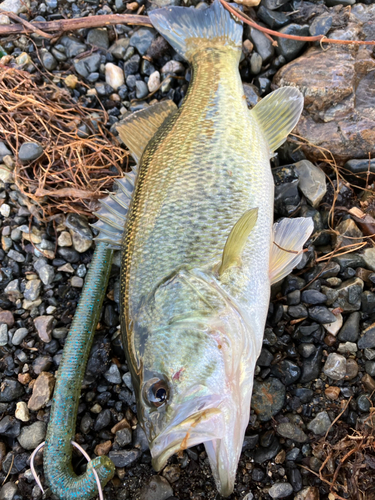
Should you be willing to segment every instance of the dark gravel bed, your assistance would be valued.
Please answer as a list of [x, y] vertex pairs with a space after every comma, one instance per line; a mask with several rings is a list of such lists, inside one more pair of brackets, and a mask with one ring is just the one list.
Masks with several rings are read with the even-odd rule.
[[[315, 127], [331, 124], [324, 132], [324, 141], [339, 146], [336, 168], [308, 145], [309, 135], [287, 141], [272, 161], [275, 184], [275, 221], [283, 217], [313, 217], [315, 228], [298, 269], [273, 288], [262, 351], [256, 366], [252, 408], [232, 499], [332, 500], [338, 498], [365, 500], [375, 497], [375, 454], [372, 446], [375, 380], [375, 244], [354, 208], [375, 219], [374, 160], [368, 160], [366, 120], [375, 119], [375, 93], [367, 76], [375, 67], [373, 48], [333, 48], [326, 53], [316, 44], [279, 39], [276, 48], [265, 35], [246, 25], [240, 71], [249, 108], [280, 84], [294, 84], [304, 91], [306, 107], [303, 120], [313, 120]], [[14, 182], [14, 163], [31, 164], [45, 153], [38, 143], [8, 144], [0, 131], [0, 500], [42, 499], [30, 471], [30, 453], [45, 439], [56, 372], [94, 250], [93, 233], [87, 218], [76, 214], [58, 214], [46, 225], [35, 218], [35, 203], [23, 195]], [[0, 38], [0, 72], [4, 63], [52, 81], [90, 111], [93, 122], [102, 105], [108, 113], [107, 128], [116, 134], [116, 124], [129, 114], [166, 98], [180, 105], [190, 82], [190, 68], [153, 29], [118, 25], [100, 29], [84, 29], [49, 41], [36, 34]], [[108, 454], [116, 466], [116, 475], [104, 490], [106, 500], [193, 500], [218, 498], [203, 444], [174, 455], [160, 474], [154, 472], [145, 436], [138, 423], [134, 394], [121, 342], [119, 326], [119, 255], [116, 251], [112, 273], [82, 389], [75, 439], [91, 457]], [[373, 1], [337, 0], [314, 1], [294, 0], [261, 0], [260, 5], [246, 11], [261, 24], [288, 34], [375, 38]], [[36, 1], [4, 0], [0, 8], [10, 9], [26, 20], [52, 20], [145, 10], [172, 4], [205, 10], [206, 2], [171, 0], [126, 2], [122, 0], [54, 0]], [[306, 77], [311, 60], [320, 67], [328, 55], [337, 65], [337, 81]], [[356, 139], [337, 139], [333, 123], [343, 130], [355, 115], [358, 128]], [[85, 471], [86, 461], [74, 451], [75, 472]], [[36, 467], [43, 483], [42, 453], [37, 453]], [[79, 130], [80, 138], [90, 133], [83, 124]], [[55, 498], [48, 489], [43, 498]], [[9, 21], [0, 15], [1, 25]]]

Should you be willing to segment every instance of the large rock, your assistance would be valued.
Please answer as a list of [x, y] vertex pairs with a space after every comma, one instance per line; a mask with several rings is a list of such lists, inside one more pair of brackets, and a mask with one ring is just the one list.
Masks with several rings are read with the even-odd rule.
[[[307, 157], [313, 160], [321, 159], [323, 153], [313, 145], [327, 149], [332, 152], [337, 162], [342, 165], [349, 159], [361, 159], [375, 156], [375, 89], [373, 77], [375, 65], [371, 46], [332, 45], [323, 51], [321, 47], [312, 47], [303, 55], [281, 68], [274, 78], [274, 83], [278, 86], [290, 85], [299, 88], [305, 97], [305, 111], [294, 131], [312, 144], [305, 144], [302, 148]], [[374, 38], [375, 32], [372, 20], [375, 14], [375, 6], [358, 5], [351, 10], [350, 22], [346, 28], [330, 33], [330, 38], [370, 40]]]

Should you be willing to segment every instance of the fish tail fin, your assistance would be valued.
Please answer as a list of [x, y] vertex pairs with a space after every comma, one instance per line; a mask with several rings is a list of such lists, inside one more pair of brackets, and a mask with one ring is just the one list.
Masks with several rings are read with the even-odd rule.
[[150, 20], [154, 26], [181, 56], [185, 58], [190, 61], [194, 53], [203, 48], [211, 48], [226, 47], [238, 50], [242, 47], [242, 24], [235, 19], [228, 10], [223, 7], [219, 0], [215, 0], [211, 6], [205, 10], [201, 10], [183, 7], [173, 7], [158, 9], [149, 13]]

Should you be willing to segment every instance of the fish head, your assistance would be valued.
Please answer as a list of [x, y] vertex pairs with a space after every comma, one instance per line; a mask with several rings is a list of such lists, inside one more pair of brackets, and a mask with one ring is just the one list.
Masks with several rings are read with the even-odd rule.
[[201, 284], [195, 281], [194, 286], [199, 289], [199, 298], [195, 297], [196, 309], [192, 309], [193, 302], [185, 298], [190, 308], [188, 313], [174, 314], [167, 323], [148, 333], [142, 360], [142, 371], [138, 394], [138, 414], [148, 439], [154, 468], [158, 471], [164, 467], [169, 457], [175, 453], [201, 443], [205, 445], [217, 487], [223, 496], [228, 496], [233, 490], [237, 466], [249, 417], [253, 375], [257, 355], [249, 336], [249, 326], [237, 306], [223, 292], [217, 283], [205, 283], [205, 292], [210, 287], [209, 293], [202, 294]]

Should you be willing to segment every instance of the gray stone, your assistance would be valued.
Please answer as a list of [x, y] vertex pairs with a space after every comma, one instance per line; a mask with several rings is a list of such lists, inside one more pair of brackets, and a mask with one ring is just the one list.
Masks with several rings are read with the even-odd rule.
[[3, 158], [8, 155], [12, 155], [12, 153], [5, 144], [4, 142], [0, 141], [0, 162], [3, 162]]
[[308, 160], [303, 160], [294, 164], [294, 168], [297, 173], [299, 180], [299, 188], [311, 205], [316, 208], [320, 203], [326, 192], [326, 177], [323, 171]]
[[273, 485], [268, 492], [272, 499], [281, 499], [289, 497], [293, 492], [294, 491], [292, 485], [289, 483], [284, 483], [278, 482]]
[[73, 276], [71, 279], [71, 283], [72, 287], [78, 288], [82, 288], [84, 283], [83, 279], [77, 276]]
[[13, 499], [16, 494], [18, 489], [16, 484], [12, 482], [7, 482], [1, 487], [0, 494], [0, 500], [13, 500]]
[[86, 218], [84, 216], [74, 213], [70, 213], [66, 218], [65, 225], [70, 229], [76, 233], [80, 234], [82, 238], [88, 239], [92, 239], [93, 235]]
[[130, 40], [127, 38], [120, 38], [122, 39], [118, 39], [115, 43], [113, 43], [109, 49], [109, 52], [117, 59], [124, 59], [125, 53], [126, 55], [126, 50], [129, 46]]
[[369, 248], [366, 248], [363, 253], [362, 255], [365, 262], [367, 268], [375, 272], [375, 248], [373, 247]]
[[304, 302], [311, 305], [316, 305], [325, 303], [327, 299], [327, 297], [323, 294], [317, 290], [310, 289], [302, 291], [301, 298], [302, 302]]
[[28, 0], [4, 0], [0, 5], [0, 9], [6, 11], [12, 12], [16, 14], [18, 14], [27, 11], [30, 6], [30, 1]]
[[257, 52], [253, 52], [251, 55], [250, 60], [250, 70], [252, 75], [256, 75], [259, 74], [262, 68], [262, 58]]
[[4, 290], [4, 291], [8, 296], [11, 300], [16, 300], [23, 297], [19, 287], [19, 281], [20, 280], [17, 279], [10, 281]]
[[277, 9], [289, 1], [290, 0], [261, 0], [261, 5], [271, 10], [273, 10]]
[[82, 53], [86, 51], [87, 47], [87, 46], [74, 37], [70, 35], [68, 36], [64, 36], [60, 39], [60, 43], [66, 48], [66, 54], [69, 58], [73, 58]]
[[100, 65], [101, 57], [100, 53], [95, 53], [91, 55], [80, 59], [76, 59], [74, 62], [74, 66], [77, 73], [81, 76], [87, 78], [90, 74], [95, 72], [99, 70]]
[[274, 11], [266, 8], [265, 6], [261, 4], [257, 11], [257, 17], [263, 22], [269, 26], [273, 30], [280, 28], [289, 22], [289, 18], [282, 12], [278, 11]]
[[92, 237], [91, 239], [83, 238], [80, 234], [76, 232], [72, 232], [72, 240], [74, 249], [79, 253], [83, 253], [87, 251], [91, 247], [93, 242]]
[[359, 349], [374, 348], [375, 346], [375, 324], [371, 324], [364, 332], [364, 334], [358, 341], [358, 347]]
[[347, 341], [352, 342], [356, 342], [358, 338], [360, 329], [360, 312], [352, 312], [349, 316], [346, 322], [345, 322], [338, 335], [338, 339], [343, 342]]
[[24, 339], [28, 334], [28, 329], [26, 328], [18, 328], [13, 335], [12, 340], [12, 344], [17, 346], [21, 344]]
[[33, 161], [40, 157], [43, 153], [43, 148], [39, 144], [31, 142], [27, 142], [22, 144], [19, 150], [18, 156], [20, 161], [24, 163], [32, 162]]
[[307, 358], [303, 361], [302, 371], [299, 383], [303, 384], [307, 382], [311, 381], [315, 379], [319, 376], [321, 367], [322, 353], [322, 348], [318, 347], [313, 355]]
[[104, 376], [108, 382], [109, 382], [113, 384], [120, 384], [122, 379], [121, 380], [121, 375], [119, 370], [116, 364], [113, 363], [107, 372], [105, 372]]
[[141, 450], [118, 450], [109, 452], [109, 457], [112, 461], [116, 467], [127, 467], [134, 463], [134, 462], [138, 460], [141, 455]]
[[[124, 73], [127, 78], [127, 84], [129, 87], [128, 81], [128, 77], [137, 74], [139, 70], [140, 61], [140, 57], [139, 55], [135, 55], [125, 62], [124, 69]], [[135, 82], [134, 87], [136, 84]]]
[[148, 28], [142, 27], [133, 34], [130, 38], [130, 45], [136, 48], [141, 55], [145, 55], [152, 42], [156, 36], [156, 33], [154, 29], [150, 29]]
[[332, 323], [336, 321], [336, 316], [324, 306], [314, 306], [309, 308], [309, 317], [313, 320], [321, 324], [323, 324]]
[[155, 475], [150, 478], [147, 484], [144, 485], [140, 493], [140, 500], [166, 500], [173, 496], [173, 492], [172, 488], [166, 479], [161, 476]]
[[49, 71], [50, 71], [54, 70], [57, 66], [57, 61], [53, 55], [49, 52], [48, 51], [44, 51], [41, 56], [42, 63], [45, 68]]
[[330, 29], [332, 25], [333, 16], [328, 13], [324, 13], [314, 18], [310, 26], [309, 31], [311, 36], [326, 35]]
[[5, 403], [13, 401], [23, 395], [24, 389], [22, 385], [17, 381], [10, 378], [6, 378], [1, 382], [0, 389], [0, 402]]
[[341, 354], [354, 354], [357, 352], [358, 348], [356, 343], [352, 342], [347, 342], [343, 343], [340, 343], [337, 349], [337, 351]]
[[324, 366], [323, 371], [327, 376], [334, 380], [341, 380], [345, 378], [346, 374], [346, 366], [347, 362], [345, 357], [339, 354], [335, 353], [330, 353], [328, 356]]
[[[279, 55], [283, 55], [288, 62], [296, 58], [306, 44], [307, 42], [290, 39], [282, 38], [278, 38], [278, 46], [276, 50]], [[293, 35], [300, 36], [309, 36], [309, 25], [303, 25], [295, 24], [291, 23], [284, 27], [279, 30], [280, 33]]]
[[267, 38], [265, 34], [254, 28], [246, 25], [245, 32], [247, 36], [253, 43], [257, 53], [261, 56], [264, 65], [270, 62], [274, 54], [274, 48], [271, 41]]
[[51, 335], [53, 327], [54, 317], [52, 316], [40, 316], [34, 319], [34, 324], [39, 336], [39, 337], [43, 342], [48, 343], [51, 341], [52, 337]]
[[38, 421], [28, 426], [24, 426], [21, 431], [21, 433], [17, 439], [22, 447], [26, 450], [33, 450], [44, 440], [46, 433], [46, 423]]
[[339, 307], [345, 312], [352, 312], [360, 310], [361, 304], [361, 295], [364, 287], [364, 283], [359, 277], [354, 277], [342, 283], [338, 288], [334, 289], [322, 286], [322, 291], [327, 297], [327, 305], [334, 308]]
[[277, 427], [277, 433], [281, 436], [285, 438], [290, 439], [299, 443], [303, 443], [307, 441], [308, 438], [301, 428], [296, 425], [295, 424], [286, 422], [287, 423], [280, 423]]
[[3, 323], [1, 324], [0, 325], [0, 346], [3, 346], [7, 345], [8, 341], [8, 328], [7, 324]]
[[148, 89], [147, 85], [144, 81], [140, 80], [137, 80], [136, 85], [136, 97], [137, 99], [141, 99], [147, 96], [149, 92]]
[[108, 32], [106, 28], [94, 28], [89, 31], [86, 40], [87, 44], [91, 45], [105, 49], [108, 49], [109, 45], [109, 43]]
[[41, 289], [41, 280], [37, 279], [27, 281], [24, 293], [24, 297], [25, 299], [30, 301], [34, 301], [39, 297]]
[[329, 7], [333, 7], [337, 5], [345, 6], [352, 5], [356, 3], [356, 0], [325, 0], [326, 5]]
[[252, 84], [247, 83], [243, 83], [244, 94], [245, 94], [247, 102], [248, 107], [252, 108], [253, 107], [260, 101], [259, 92], [256, 86]]
[[352, 219], [345, 219], [337, 225], [335, 229], [339, 234], [334, 236], [333, 241], [336, 248], [345, 247], [349, 245], [353, 244], [353, 239], [354, 237], [356, 242], [361, 243], [363, 240], [363, 234], [355, 223]]
[[318, 413], [314, 419], [307, 425], [308, 430], [312, 431], [314, 434], [319, 435], [323, 434], [327, 432], [331, 425], [331, 421], [329, 416], [327, 412], [323, 410], [323, 412]]
[[260, 382], [256, 380], [254, 382], [254, 386], [251, 406], [257, 415], [260, 421], [264, 422], [269, 420], [283, 408], [285, 400], [285, 394], [286, 392], [284, 384], [276, 378], [271, 377], [269, 380]]
[[270, 460], [276, 456], [280, 450], [281, 447], [279, 441], [275, 436], [274, 438], [269, 445], [270, 446], [264, 447], [261, 446], [255, 451], [254, 456], [254, 461], [259, 464], [260, 464], [266, 461]]
[[128, 445], [132, 442], [132, 430], [129, 428], [123, 428], [125, 429], [118, 430], [116, 433], [115, 441], [120, 447], [124, 447]]
[[25, 256], [19, 252], [16, 251], [12, 249], [8, 251], [8, 257], [17, 262], [21, 263], [25, 262]]
[[21, 430], [21, 426], [19, 421], [14, 417], [10, 415], [6, 415], [5, 417], [1, 419], [0, 424], [0, 435], [12, 438], [15, 438], [20, 434]]
[[366, 173], [366, 175], [368, 171], [375, 173], [375, 159], [364, 159], [360, 160], [349, 160], [349, 161], [345, 163], [344, 168], [350, 171], [355, 174]]

